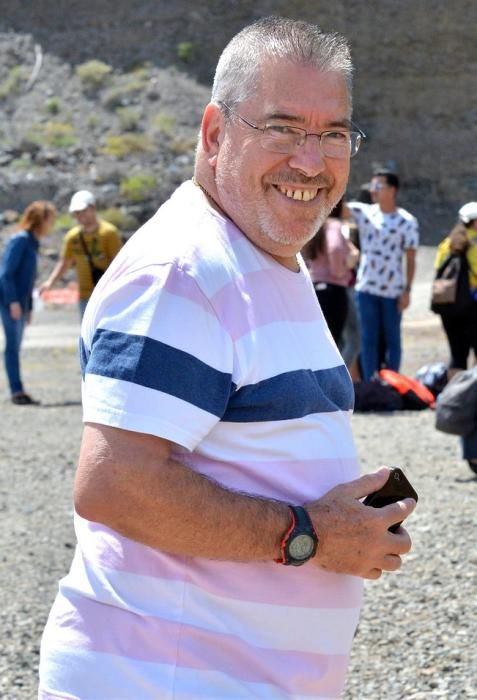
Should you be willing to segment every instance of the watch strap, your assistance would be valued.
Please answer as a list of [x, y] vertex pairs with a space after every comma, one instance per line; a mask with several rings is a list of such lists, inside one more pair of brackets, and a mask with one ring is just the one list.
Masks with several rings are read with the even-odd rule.
[[[281, 558], [274, 561], [286, 565], [292, 563], [287, 553], [287, 547], [289, 539], [295, 532], [305, 534], [309, 534], [315, 541], [316, 544], [318, 540], [311, 518], [304, 507], [289, 505], [289, 507], [291, 514], [291, 521], [289, 526], [283, 536], [280, 544]], [[305, 563], [306, 560], [299, 563]]]

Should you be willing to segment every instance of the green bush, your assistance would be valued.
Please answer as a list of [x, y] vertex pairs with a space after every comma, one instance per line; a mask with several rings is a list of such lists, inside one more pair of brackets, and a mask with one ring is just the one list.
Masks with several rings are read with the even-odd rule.
[[111, 89], [106, 92], [103, 99], [103, 103], [106, 109], [115, 110], [119, 107], [123, 107], [125, 103], [129, 102], [145, 89], [147, 82], [142, 76], [137, 77], [136, 73], [133, 73], [133, 78], [125, 84]]
[[21, 158], [16, 158], [11, 161], [9, 165], [12, 169], [22, 170], [26, 170], [30, 169], [35, 166], [32, 162], [31, 158], [27, 157], [19, 157]]
[[22, 85], [27, 80], [28, 76], [26, 69], [22, 66], [13, 66], [10, 70], [6, 78], [0, 84], [0, 99], [4, 99], [21, 91]]
[[27, 138], [38, 145], [42, 146], [46, 145], [58, 148], [63, 148], [77, 144], [77, 138], [73, 127], [70, 123], [52, 122], [51, 121], [44, 124], [38, 124], [28, 133]]
[[105, 146], [99, 151], [105, 154], [120, 158], [135, 153], [148, 152], [153, 150], [153, 145], [150, 139], [145, 134], [139, 134], [128, 133], [120, 135], [111, 135], [107, 136]]
[[172, 153], [176, 155], [182, 155], [192, 153], [194, 153], [198, 142], [194, 139], [183, 137], [185, 138], [177, 138], [172, 140], [169, 144], [169, 148]]
[[77, 66], [75, 72], [83, 84], [85, 88], [94, 90], [104, 86], [110, 79], [113, 68], [111, 66], [99, 60], [91, 60]]
[[68, 230], [73, 227], [77, 223], [75, 219], [68, 213], [64, 214], [59, 212], [56, 218], [53, 230], [56, 232]]
[[165, 112], [160, 112], [155, 115], [152, 121], [153, 128], [160, 133], [170, 135], [173, 131], [175, 127], [176, 123], [175, 117]]
[[100, 211], [99, 216], [115, 226], [121, 231], [129, 231], [137, 229], [139, 225], [138, 220], [132, 215], [125, 212], [119, 208], [115, 207], [110, 207], [110, 208]]
[[126, 107], [121, 108], [121, 107], [115, 110], [119, 120], [120, 126], [123, 131], [136, 131], [138, 128], [140, 123], [141, 115], [140, 110]]
[[193, 61], [195, 53], [195, 44], [189, 41], [186, 41], [177, 43], [176, 51], [178, 58], [182, 61], [186, 63], [190, 63]]
[[131, 176], [122, 180], [120, 184], [120, 194], [128, 200], [134, 202], [139, 202], [144, 201], [156, 186], [157, 180], [155, 176], [148, 174], [140, 175]]
[[53, 96], [53, 97], [48, 98], [45, 102], [45, 108], [48, 113], [52, 115], [57, 115], [60, 111], [60, 101], [58, 97]]
[[98, 115], [93, 113], [94, 114], [89, 114], [86, 121], [86, 124], [89, 130], [93, 130], [97, 128], [100, 124], [100, 120]]

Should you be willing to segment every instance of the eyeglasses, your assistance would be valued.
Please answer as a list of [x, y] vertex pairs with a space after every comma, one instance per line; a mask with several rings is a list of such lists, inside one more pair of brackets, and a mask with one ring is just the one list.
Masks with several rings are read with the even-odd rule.
[[260, 127], [252, 123], [233, 110], [224, 102], [219, 103], [251, 128], [261, 132], [260, 143], [263, 149], [273, 153], [291, 154], [304, 145], [308, 137], [317, 137], [320, 149], [323, 156], [336, 159], [345, 159], [355, 156], [365, 135], [357, 126], [353, 125], [357, 130], [327, 131], [319, 133], [311, 133], [302, 128], [288, 125], [270, 124]]

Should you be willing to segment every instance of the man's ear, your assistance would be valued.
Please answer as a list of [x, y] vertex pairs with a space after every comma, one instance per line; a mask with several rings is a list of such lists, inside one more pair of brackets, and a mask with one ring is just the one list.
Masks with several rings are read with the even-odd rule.
[[222, 142], [225, 125], [223, 113], [217, 104], [209, 103], [205, 109], [202, 120], [201, 129], [201, 142], [203, 150], [207, 157], [210, 165], [214, 168], [219, 149]]

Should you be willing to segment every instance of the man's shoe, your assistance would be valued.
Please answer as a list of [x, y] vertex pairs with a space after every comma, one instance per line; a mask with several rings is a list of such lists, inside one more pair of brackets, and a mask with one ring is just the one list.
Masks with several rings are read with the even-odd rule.
[[39, 405], [40, 403], [39, 401], [35, 400], [30, 396], [23, 392], [18, 392], [20, 393], [13, 394], [11, 398], [12, 403], [18, 405]]

